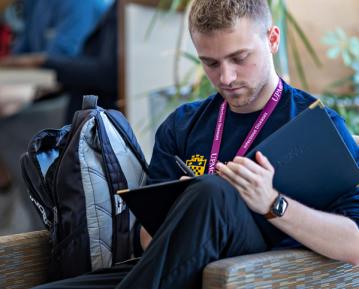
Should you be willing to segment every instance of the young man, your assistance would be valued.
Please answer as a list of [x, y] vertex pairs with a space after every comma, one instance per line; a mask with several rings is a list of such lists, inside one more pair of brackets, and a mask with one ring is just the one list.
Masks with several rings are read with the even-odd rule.
[[[264, 251], [274, 247], [281, 247], [293, 239], [305, 246], [327, 257], [359, 265], [359, 197], [358, 188], [345, 193], [324, 212], [312, 209], [285, 196], [285, 192], [277, 192], [272, 182], [275, 171], [265, 156], [258, 151], [255, 162], [243, 157], [246, 149], [244, 145], [253, 126], [264, 126], [251, 145], [256, 145], [311, 104], [315, 99], [306, 93], [291, 87], [278, 78], [273, 65], [273, 56], [278, 50], [280, 35], [278, 27], [272, 26], [270, 13], [266, 0], [195, 0], [191, 9], [189, 21], [192, 38], [207, 75], [219, 93], [203, 101], [184, 105], [171, 114], [158, 130], [153, 155], [150, 166], [150, 182], [155, 182], [181, 178], [181, 171], [175, 164], [173, 155], [177, 155], [186, 160], [198, 161], [197, 174], [213, 174], [216, 169], [220, 176], [209, 176], [194, 181], [177, 200], [163, 224], [144, 253], [142, 258], [116, 288], [201, 288], [202, 269], [210, 262], [222, 258]], [[98, 280], [97, 286], [110, 283], [109, 288], [122, 278], [116, 274], [116, 270], [123, 273], [124, 267], [118, 267], [96, 275], [90, 274], [41, 288], [62, 288], [66, 283], [71, 289], [81, 285], [87, 288], [97, 288], [89, 280]], [[340, 117], [334, 111], [328, 110], [331, 117], [357, 161], [359, 162], [358, 148]], [[263, 111], [270, 115], [263, 124], [258, 122]], [[280, 212], [272, 210], [273, 204], [280, 204]]]

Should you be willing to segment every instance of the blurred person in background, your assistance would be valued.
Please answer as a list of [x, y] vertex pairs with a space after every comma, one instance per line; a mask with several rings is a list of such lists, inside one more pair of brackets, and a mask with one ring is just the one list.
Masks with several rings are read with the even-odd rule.
[[[66, 123], [71, 122], [73, 114], [75, 111], [81, 108], [82, 98], [83, 94], [97, 94], [99, 97], [99, 105], [108, 108], [117, 108], [116, 104], [118, 95], [117, 84], [117, 1], [109, 1], [114, 2], [86, 39], [82, 48], [79, 54], [74, 56], [45, 53], [29, 54], [0, 60], [0, 67], [37, 68], [44, 68], [54, 70], [56, 73], [58, 81], [61, 87], [61, 91], [69, 95], [69, 103], [66, 115]], [[37, 94], [36, 97], [39, 98], [45, 97], [43, 92], [42, 95]]]
[[[12, 54], [17, 55], [32, 53], [45, 53], [49, 55], [66, 55], [73, 56], [79, 54], [84, 40], [91, 32], [100, 18], [108, 8], [112, 1], [106, 0], [89, 0], [85, 1], [71, 0], [22, 0], [23, 13], [24, 21], [23, 29], [17, 36], [12, 50]], [[16, 59], [9, 59], [9, 61], [16, 61]]]
[[[63, 97], [59, 97], [49, 100], [38, 102], [34, 99], [45, 97], [62, 95], [59, 86], [43, 89], [27, 84], [0, 84], [0, 131], [2, 135], [0, 142], [0, 175], [6, 176], [11, 175], [14, 185], [9, 191], [9, 178], [3, 178], [3, 185], [0, 177], [0, 192], [11, 191], [7, 194], [0, 194], [0, 235], [33, 230], [42, 227], [41, 223], [35, 212], [22, 184], [19, 163], [19, 156], [27, 150], [27, 145], [33, 135], [42, 129], [50, 127], [58, 127], [63, 125], [64, 119], [63, 115], [67, 108], [67, 100]], [[105, 15], [111, 5], [112, 0], [89, 0], [85, 1], [71, 0], [25, 0], [15, 2], [23, 8], [24, 23], [22, 32], [16, 36], [10, 56], [0, 58], [0, 69], [5, 72], [7, 68], [27, 68], [44, 67], [54, 61], [65, 58], [77, 59], [85, 51], [84, 42], [88, 42], [97, 29], [97, 25]], [[62, 72], [54, 71], [60, 75]]]

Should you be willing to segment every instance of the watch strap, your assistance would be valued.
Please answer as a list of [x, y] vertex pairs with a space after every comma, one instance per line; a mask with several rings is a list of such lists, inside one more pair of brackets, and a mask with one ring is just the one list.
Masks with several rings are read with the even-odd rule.
[[267, 220], [272, 219], [278, 217], [278, 216], [273, 213], [271, 208], [270, 211], [265, 214], [264, 216]]

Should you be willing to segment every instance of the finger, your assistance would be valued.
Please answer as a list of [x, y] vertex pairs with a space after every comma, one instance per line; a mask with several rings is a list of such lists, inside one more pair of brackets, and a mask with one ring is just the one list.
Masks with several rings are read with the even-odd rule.
[[229, 162], [227, 165], [232, 171], [236, 173], [236, 175], [241, 177], [247, 181], [247, 182], [252, 184], [256, 182], [258, 178], [258, 175], [244, 165], [233, 162]]
[[180, 180], [184, 180], [189, 179], [192, 177], [186, 176], [182, 176], [181, 175]]
[[218, 163], [216, 167], [218, 170], [220, 174], [225, 176], [229, 179], [232, 184], [240, 186], [243, 188], [245, 188], [249, 186], [249, 182], [245, 179], [242, 176], [238, 175], [236, 171], [232, 169], [234, 163], [230, 164], [231, 162], [226, 165], [222, 164], [223, 163]]
[[236, 188], [238, 192], [242, 195], [242, 192], [245, 192], [245, 188], [239, 184], [237, 183], [236, 183], [226, 175], [225, 175], [220, 172], [219, 171], [218, 175], [227, 181], [234, 187]]
[[269, 171], [274, 172], [274, 168], [269, 161], [267, 157], [263, 155], [260, 151], [257, 151], [255, 156], [258, 163], [259, 164], [264, 168]]
[[235, 157], [233, 161], [236, 163], [241, 165], [245, 167], [255, 174], [258, 175], [265, 173], [263, 167], [250, 159], [245, 157], [237, 157], [239, 156]]

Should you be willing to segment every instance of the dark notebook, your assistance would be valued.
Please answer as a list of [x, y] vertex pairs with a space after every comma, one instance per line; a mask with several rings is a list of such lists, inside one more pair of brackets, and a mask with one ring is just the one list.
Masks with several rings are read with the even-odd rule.
[[[246, 156], [253, 159], [256, 151], [260, 151], [266, 156], [275, 168], [274, 187], [280, 192], [293, 198], [306, 205], [319, 209], [324, 209], [342, 194], [359, 184], [359, 168], [327, 113], [319, 104], [307, 109], [282, 127], [249, 152]], [[182, 181], [175, 181], [147, 186], [120, 194], [131, 210], [146, 229], [152, 236], [163, 222], [170, 208], [178, 197], [194, 179]]]
[[293, 198], [304, 204], [317, 209], [324, 209], [342, 194], [352, 189], [359, 184], [359, 169], [357, 164], [336, 128], [327, 112], [318, 101], [271, 135], [248, 153], [247, 157], [254, 159], [255, 152], [260, 151], [267, 157], [275, 169], [273, 184], [278, 191]]
[[137, 189], [117, 191], [118, 193], [125, 202], [136, 217], [152, 237], [163, 222], [171, 207], [177, 198], [187, 187], [193, 180], [194, 178], [184, 180], [178, 180], [145, 186]]

